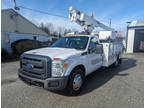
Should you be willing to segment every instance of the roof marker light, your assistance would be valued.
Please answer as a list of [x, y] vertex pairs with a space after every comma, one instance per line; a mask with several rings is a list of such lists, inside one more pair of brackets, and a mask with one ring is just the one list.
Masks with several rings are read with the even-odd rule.
[[53, 58], [53, 60], [62, 60], [59, 58]]

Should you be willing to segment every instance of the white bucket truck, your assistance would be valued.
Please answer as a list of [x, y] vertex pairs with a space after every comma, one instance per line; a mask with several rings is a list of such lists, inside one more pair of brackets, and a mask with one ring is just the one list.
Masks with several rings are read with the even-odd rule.
[[108, 31], [101, 31], [99, 32], [99, 36], [87, 35], [70, 35], [62, 37], [58, 40], [50, 47], [37, 49], [29, 51], [26, 52], [21, 55], [20, 60], [20, 68], [18, 74], [19, 78], [25, 82], [31, 85], [34, 85], [42, 87], [46, 89], [53, 90], [60, 90], [66, 88], [71, 95], [77, 95], [80, 93], [85, 77], [89, 74], [93, 72], [103, 66], [107, 67], [113, 64], [117, 65], [121, 61], [122, 47], [122, 42], [118, 41], [113, 30], [81, 12], [72, 7], [71, 6], [69, 10], [70, 12], [69, 16], [71, 20], [74, 21], [79, 24], [83, 27], [85, 31], [91, 33], [91, 30], [95, 27], [101, 27], [107, 30]]

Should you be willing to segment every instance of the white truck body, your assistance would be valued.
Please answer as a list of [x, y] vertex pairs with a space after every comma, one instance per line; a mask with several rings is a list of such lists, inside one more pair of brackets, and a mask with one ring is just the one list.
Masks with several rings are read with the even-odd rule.
[[112, 31], [99, 31], [99, 39], [101, 40], [105, 40], [109, 38], [113, 40], [116, 38], [116, 32]]
[[104, 53], [103, 60], [103, 66], [107, 67], [114, 63], [116, 60], [118, 55], [121, 59], [122, 49], [122, 45], [119, 43], [102, 43], [103, 45], [103, 53], [104, 51], [103, 55]]
[[[107, 67], [111, 65], [120, 59], [122, 54], [121, 45], [120, 43], [114, 43], [116, 42], [108, 43], [106, 42], [101, 44], [97, 36], [85, 35], [79, 36], [75, 35], [77, 36], [71, 36], [70, 35], [71, 38], [76, 37], [74, 38], [87, 37], [88, 41], [86, 45], [85, 49], [81, 50], [70, 48], [66, 48], [50, 47], [37, 49], [25, 52], [21, 57], [20, 62], [20, 67], [18, 75], [19, 75], [20, 79], [21, 79], [25, 82], [32, 85], [42, 86], [43, 88], [53, 90], [57, 90], [66, 88], [71, 75], [76, 68], [80, 68], [83, 69], [84, 73], [84, 77], [85, 77], [89, 74], [102, 67], [103, 66]], [[96, 44], [99, 48], [93, 50], [89, 50], [91, 43], [93, 42], [92, 39], [96, 42]], [[68, 36], [64, 37], [61, 38], [68, 38], [70, 36]], [[65, 66], [64, 68], [64, 64], [68, 64]], [[55, 84], [55, 81], [57, 85], [53, 85]], [[99, 47], [100, 46], [104, 46], [103, 47]]]
[[61, 89], [68, 88], [69, 91], [71, 95], [76, 95], [79, 93], [85, 77], [89, 74], [102, 67], [107, 67], [113, 64], [117, 64], [120, 63], [121, 59], [122, 49], [122, 43], [118, 41], [117, 40], [115, 33], [112, 29], [106, 26], [98, 21], [93, 19], [87, 15], [79, 11], [72, 7], [70, 9], [70, 18], [73, 22], [74, 21], [84, 28], [85, 32], [91, 33], [95, 26], [96, 27], [101, 27], [107, 30], [108, 31], [102, 31], [99, 33], [99, 37], [91, 35], [73, 35], [62, 37], [53, 44], [52, 47], [44, 48], [37, 49], [26, 52], [21, 56], [20, 61], [20, 68], [18, 74], [20, 79], [29, 84], [41, 86], [44, 88], [52, 90], [56, 90]]

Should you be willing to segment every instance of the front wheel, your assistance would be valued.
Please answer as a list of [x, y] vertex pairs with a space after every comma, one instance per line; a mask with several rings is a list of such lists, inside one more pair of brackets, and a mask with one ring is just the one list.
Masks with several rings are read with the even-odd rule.
[[77, 69], [73, 71], [70, 76], [69, 81], [68, 88], [67, 89], [70, 95], [74, 95], [74, 96], [79, 94], [81, 90], [82, 84], [83, 86], [84, 78], [84, 73], [81, 69]]

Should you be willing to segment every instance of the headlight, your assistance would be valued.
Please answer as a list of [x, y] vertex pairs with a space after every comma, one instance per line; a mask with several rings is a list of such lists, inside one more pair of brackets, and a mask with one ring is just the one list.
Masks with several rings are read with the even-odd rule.
[[64, 60], [53, 60], [52, 65], [52, 77], [60, 77], [64, 75], [66, 68], [68, 64], [68, 62]]

